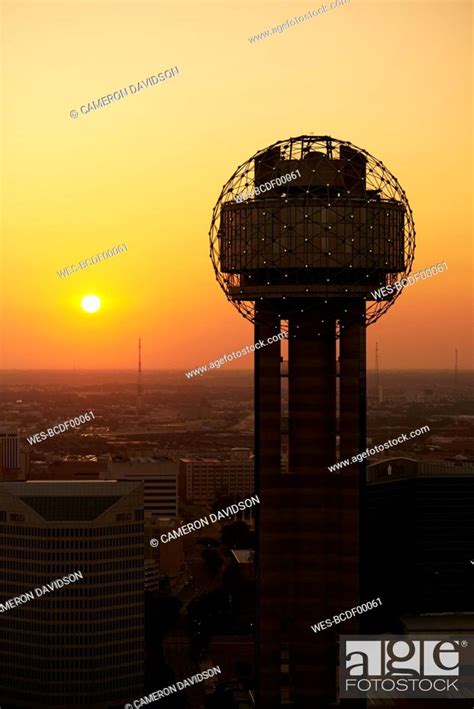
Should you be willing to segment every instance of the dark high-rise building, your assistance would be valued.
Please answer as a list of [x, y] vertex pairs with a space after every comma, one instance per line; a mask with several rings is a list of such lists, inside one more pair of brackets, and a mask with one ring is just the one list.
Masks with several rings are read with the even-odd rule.
[[[211, 228], [211, 251], [217, 278], [233, 305], [255, 325], [255, 391], [255, 479], [261, 503], [257, 513], [258, 535], [257, 707], [269, 709], [284, 705], [305, 709], [328, 706], [336, 700], [336, 638], [332, 629], [315, 635], [309, 625], [355, 605], [360, 599], [360, 537], [365, 533], [359, 512], [365, 482], [363, 465], [349, 465], [331, 473], [327, 467], [366, 448], [366, 327], [390, 307], [398, 292], [393, 285], [398, 275], [411, 266], [415, 231], [404, 192], [382, 163], [361, 149], [329, 137], [299, 136], [266, 148], [241, 165], [223, 188], [214, 212]], [[282, 411], [281, 347], [275, 335], [288, 328], [288, 412]], [[288, 469], [282, 468], [282, 419], [288, 415]], [[346, 622], [344, 632], [357, 632], [357, 622]], [[336, 376], [338, 358], [340, 365], [339, 383]], [[340, 446], [336, 446], [339, 428]]]
[[[1, 600], [0, 693], [2, 709], [13, 709], [90, 707], [94, 709], [117, 709], [143, 694], [144, 650], [144, 551], [143, 484], [137, 483], [91, 482], [16, 482], [0, 483], [0, 571], [3, 579]], [[79, 571], [83, 578], [57, 589], [52, 582]], [[41, 594], [47, 583], [54, 588]], [[8, 601], [15, 598], [24, 599], [11, 605]]]
[[405, 458], [393, 458], [370, 465], [367, 470], [368, 525], [369, 533], [367, 541], [370, 592], [383, 596], [384, 602], [380, 614], [392, 629], [402, 614], [457, 613], [474, 613], [474, 527], [472, 523], [472, 511], [474, 507], [474, 468], [472, 464], [456, 465], [443, 462], [420, 462]]

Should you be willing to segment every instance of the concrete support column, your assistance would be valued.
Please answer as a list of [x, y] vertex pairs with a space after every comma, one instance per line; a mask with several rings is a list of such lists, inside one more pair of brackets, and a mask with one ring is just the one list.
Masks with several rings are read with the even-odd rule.
[[[340, 460], [349, 458], [366, 449], [366, 345], [365, 300], [356, 300], [344, 304], [341, 317], [340, 362]], [[360, 516], [361, 492], [365, 487], [365, 464], [356, 463], [340, 469], [340, 558], [343, 571], [340, 592], [341, 610], [354, 606], [360, 600]], [[351, 622], [344, 625], [348, 632], [357, 632], [357, 623]]]
[[[275, 343], [255, 350], [255, 487], [261, 503], [256, 509], [257, 541], [257, 652], [256, 663], [258, 683], [257, 706], [261, 709], [274, 709], [280, 706], [281, 688], [281, 618], [285, 618], [288, 592], [281, 580], [288, 576], [284, 571], [284, 562], [281, 550], [282, 543], [287, 543], [285, 525], [281, 523], [284, 516], [284, 498], [281, 487], [281, 410], [280, 343]], [[256, 306], [255, 342], [264, 340], [280, 331], [280, 320], [274, 313], [280, 310], [270, 302], [267, 310], [265, 304]]]
[[335, 344], [335, 323], [333, 317], [324, 323], [320, 322], [320, 312], [308, 308], [305, 312], [292, 315], [289, 320], [289, 472], [310, 475], [313, 481], [316, 470], [324, 469], [335, 460], [336, 403], [335, 382], [336, 371]]
[[[298, 708], [307, 709], [328, 704], [336, 699], [335, 650], [334, 632], [329, 629], [315, 635], [310, 624], [318, 623], [329, 616], [328, 579], [328, 562], [336, 536], [330, 528], [328, 509], [336, 500], [329, 495], [327, 465], [334, 463], [336, 452], [336, 369], [335, 320], [328, 310], [313, 308], [289, 317], [289, 477], [292, 481], [291, 504], [293, 511], [291, 564], [293, 584], [289, 632], [291, 696]], [[321, 312], [325, 313], [325, 323], [321, 322]]]

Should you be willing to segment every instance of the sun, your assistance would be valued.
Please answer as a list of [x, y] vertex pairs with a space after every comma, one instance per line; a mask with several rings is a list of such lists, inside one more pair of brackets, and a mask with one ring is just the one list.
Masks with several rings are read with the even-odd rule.
[[89, 313], [93, 313], [97, 311], [101, 306], [101, 301], [99, 297], [95, 295], [87, 295], [82, 298], [81, 305], [84, 311]]

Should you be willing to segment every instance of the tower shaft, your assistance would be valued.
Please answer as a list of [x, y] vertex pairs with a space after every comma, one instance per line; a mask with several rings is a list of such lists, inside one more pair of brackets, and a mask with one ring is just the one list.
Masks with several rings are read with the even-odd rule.
[[379, 376], [379, 363], [378, 346], [378, 342], [376, 342], [375, 349], [375, 368], [376, 390], [376, 397], [375, 399], [378, 404], [379, 398], [379, 389], [380, 385]]
[[[289, 363], [288, 374], [289, 414], [288, 437], [289, 461], [288, 473], [281, 470], [281, 416], [280, 345], [275, 343], [255, 352], [255, 386], [256, 420], [255, 424], [256, 482], [262, 505], [259, 511], [258, 566], [259, 601], [258, 624], [259, 708], [270, 709], [280, 706], [283, 699], [282, 664], [289, 664], [289, 697], [297, 708], [310, 709], [336, 701], [336, 637], [334, 627], [314, 634], [310, 626], [352, 607], [359, 601], [359, 506], [361, 481], [358, 466], [351, 465], [336, 472], [328, 470], [336, 461], [336, 319], [341, 322], [340, 459], [350, 457], [365, 448], [365, 350], [364, 301], [354, 300], [343, 304], [321, 305], [305, 302], [304, 312], [288, 314], [289, 334]], [[268, 338], [280, 329], [280, 319], [275, 313], [285, 313], [285, 302], [272, 301], [257, 305], [255, 332], [256, 340]], [[343, 632], [356, 632], [357, 624], [347, 620]]]

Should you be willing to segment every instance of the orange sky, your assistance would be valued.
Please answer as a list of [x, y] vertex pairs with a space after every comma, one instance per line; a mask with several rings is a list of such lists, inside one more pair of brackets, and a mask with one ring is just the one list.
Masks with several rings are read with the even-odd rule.
[[[137, 337], [142, 336], [144, 368], [193, 368], [253, 341], [252, 328], [226, 300], [215, 280], [209, 256], [208, 234], [212, 210], [221, 188], [238, 165], [264, 146], [300, 133], [329, 134], [362, 147], [381, 160], [397, 176], [412, 205], [418, 235], [414, 271], [446, 260], [450, 270], [408, 289], [384, 317], [369, 329], [369, 366], [373, 365], [373, 344], [378, 340], [383, 368], [452, 368], [457, 346], [461, 369], [472, 367], [472, 8], [471, 2], [420, 0], [358, 0], [253, 45], [247, 38], [318, 6], [320, 2], [178, 2], [6, 2], [4, 6], [3, 159], [3, 368], [134, 368]], [[181, 70], [178, 77], [73, 121], [69, 111], [175, 65]], [[129, 252], [60, 280], [57, 270], [125, 241]], [[98, 314], [85, 314], [80, 308], [80, 299], [89, 292], [99, 295], [104, 303]], [[251, 356], [227, 367], [253, 366]]]

